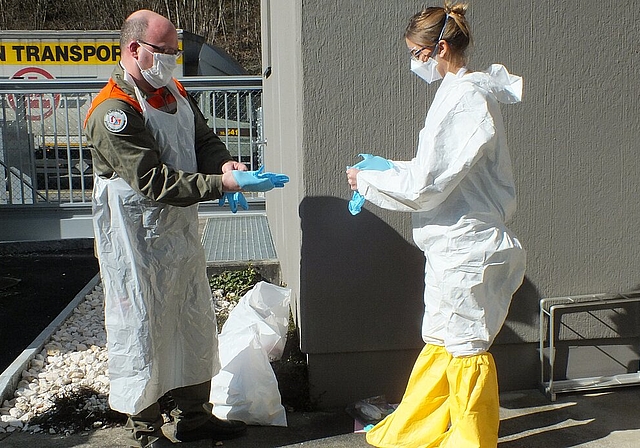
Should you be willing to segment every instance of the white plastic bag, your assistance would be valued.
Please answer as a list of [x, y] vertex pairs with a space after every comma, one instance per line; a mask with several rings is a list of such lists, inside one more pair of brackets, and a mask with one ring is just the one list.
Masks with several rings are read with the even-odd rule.
[[221, 370], [212, 380], [210, 400], [213, 405], [213, 412], [218, 418], [244, 421], [248, 424], [270, 426], [287, 426], [286, 413], [282, 405], [276, 377], [269, 362], [281, 359], [285, 344], [289, 317], [290, 289], [280, 287], [264, 282], [260, 282], [242, 297], [227, 319], [219, 336], [219, 351]]

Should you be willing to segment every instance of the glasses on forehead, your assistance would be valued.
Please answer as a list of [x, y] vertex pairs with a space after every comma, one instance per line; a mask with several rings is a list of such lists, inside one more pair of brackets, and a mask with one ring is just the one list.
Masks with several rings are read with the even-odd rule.
[[178, 49], [174, 49], [162, 47], [153, 44], [140, 40], [137, 43], [147, 45], [159, 53], [171, 55], [178, 57], [180, 57], [183, 53], [183, 51]]

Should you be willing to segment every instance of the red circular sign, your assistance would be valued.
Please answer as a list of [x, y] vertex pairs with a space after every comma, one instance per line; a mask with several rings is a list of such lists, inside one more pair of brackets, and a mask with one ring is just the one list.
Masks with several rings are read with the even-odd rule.
[[[30, 93], [32, 94], [21, 95], [24, 99], [24, 105], [20, 107], [24, 109], [25, 115], [33, 121], [38, 121], [46, 118], [52, 115], [55, 109], [59, 105], [60, 99], [60, 94]], [[55, 79], [55, 77], [45, 70], [38, 67], [26, 67], [17, 71], [10, 79]], [[6, 97], [12, 109], [17, 110], [18, 101], [15, 95], [10, 94]]]

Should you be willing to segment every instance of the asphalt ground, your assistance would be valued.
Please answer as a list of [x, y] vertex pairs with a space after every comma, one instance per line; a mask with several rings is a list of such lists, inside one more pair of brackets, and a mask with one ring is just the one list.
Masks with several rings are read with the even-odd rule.
[[[640, 446], [640, 387], [626, 387], [607, 391], [559, 395], [557, 401], [552, 402], [539, 391], [533, 390], [505, 393], [501, 395], [501, 421], [498, 448], [636, 448]], [[218, 446], [225, 448], [355, 448], [368, 447], [363, 434], [353, 432], [353, 422], [341, 408], [327, 411], [288, 413], [288, 427], [249, 427], [246, 435], [237, 439], [223, 442], [219, 445], [211, 441], [203, 441], [177, 444], [178, 447], [207, 448]], [[0, 434], [0, 447], [5, 448], [31, 448], [35, 447], [54, 448], [72, 447], [85, 448], [110, 448], [127, 446], [124, 429], [117, 427], [86, 432], [65, 437], [58, 435], [20, 433]], [[165, 425], [165, 431], [171, 438], [172, 430], [171, 425]]]

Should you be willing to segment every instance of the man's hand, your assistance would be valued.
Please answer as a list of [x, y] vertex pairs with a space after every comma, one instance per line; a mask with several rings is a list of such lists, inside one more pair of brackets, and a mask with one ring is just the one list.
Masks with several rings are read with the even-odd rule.
[[222, 188], [223, 192], [236, 192], [241, 191], [241, 189], [233, 174], [233, 170], [222, 173]]
[[241, 189], [232, 173], [234, 171], [248, 171], [247, 166], [243, 163], [239, 162], [235, 160], [231, 160], [224, 163], [221, 168], [223, 174], [222, 177], [222, 184], [224, 192], [237, 192], [241, 190]]
[[242, 171], [248, 171], [248, 170], [247, 166], [243, 163], [233, 160], [232, 160], [225, 162], [222, 166], [222, 173], [224, 173], [235, 170]]

